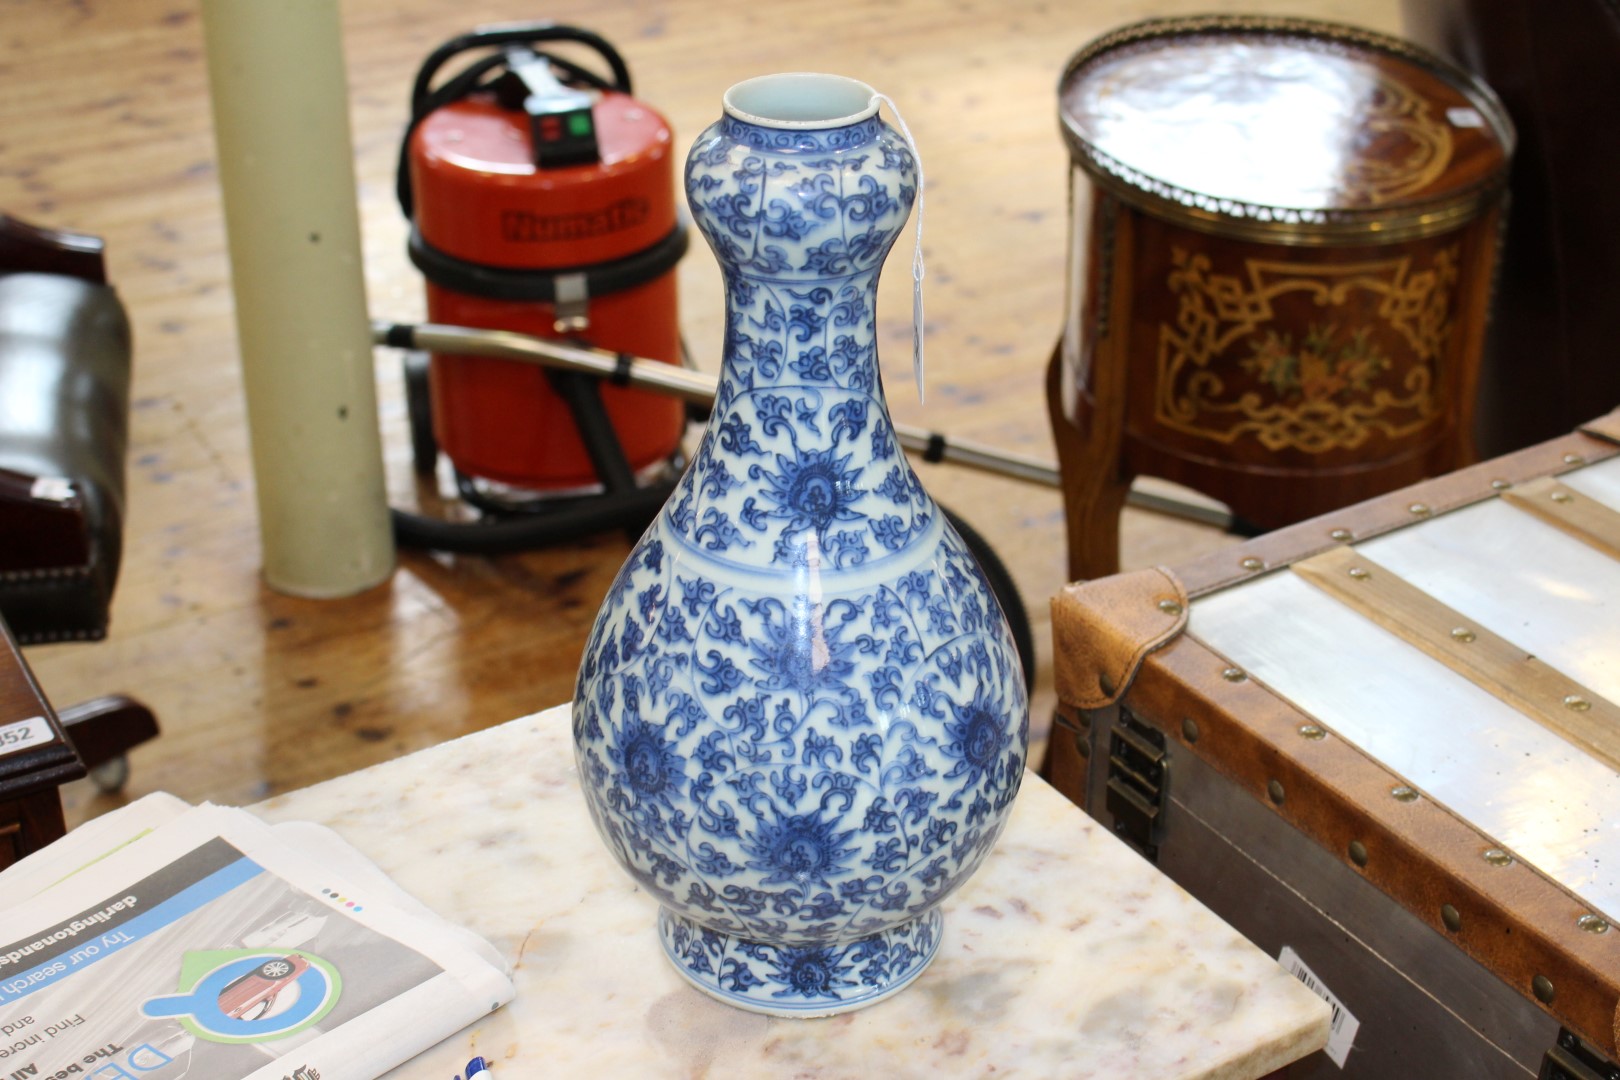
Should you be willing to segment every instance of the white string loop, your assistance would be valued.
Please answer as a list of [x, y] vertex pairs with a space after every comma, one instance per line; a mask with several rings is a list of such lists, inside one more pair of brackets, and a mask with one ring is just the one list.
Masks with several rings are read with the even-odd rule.
[[913, 156], [917, 172], [916, 211], [916, 227], [912, 265], [913, 289], [913, 365], [919, 403], [924, 402], [924, 329], [923, 280], [925, 272], [922, 245], [924, 206], [924, 180], [922, 160], [914, 139], [895, 102], [885, 94], [875, 92], [871, 101], [880, 101], [888, 105]]

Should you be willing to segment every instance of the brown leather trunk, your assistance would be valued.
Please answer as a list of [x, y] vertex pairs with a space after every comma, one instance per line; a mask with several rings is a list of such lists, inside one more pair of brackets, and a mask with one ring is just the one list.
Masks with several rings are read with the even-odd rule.
[[[1607, 616], [1573, 666], [1553, 650], [1518, 648], [1540, 617], [1478, 620], [1466, 591], [1447, 593], [1397, 561], [1438, 533], [1475, 536], [1482, 546], [1517, 543], [1473, 523], [1531, 517], [1526, 542], [1568, 567], [1563, 543], [1592, 560], [1620, 561], [1620, 509], [1589, 493], [1598, 481], [1620, 493], [1619, 411], [1567, 436], [1287, 528], [1182, 566], [1113, 577], [1065, 589], [1052, 603], [1060, 713], [1042, 774], [1264, 948], [1300, 956], [1346, 1016], [1360, 1020], [1342, 1069], [1319, 1055], [1295, 1069], [1296, 1077], [1619, 1077], [1620, 947], [1613, 868], [1541, 857], [1540, 838], [1558, 833], [1579, 775], [1620, 784], [1620, 713], [1609, 681], [1570, 676], [1620, 659], [1590, 652], [1617, 623], [1613, 596], [1597, 586], [1578, 601]], [[1287, 663], [1333, 620], [1365, 621], [1365, 630], [1335, 640], [1322, 670], [1341, 669], [1360, 700], [1387, 700], [1392, 735], [1340, 708], [1331, 685], [1305, 686]], [[1387, 664], [1385, 648], [1407, 650], [1487, 704], [1406, 678], [1404, 666]], [[1520, 730], [1556, 750], [1486, 770], [1478, 766]], [[1424, 695], [1454, 702], [1407, 724], [1394, 715]], [[1312, 607], [1295, 614], [1279, 598], [1306, 595], [1343, 609], [1329, 619]], [[1258, 644], [1236, 631], [1248, 610], [1262, 612], [1268, 640]], [[1594, 833], [1612, 833], [1620, 802], [1593, 807]], [[1503, 565], [1499, 574], [1546, 578], [1536, 567]], [[1566, 850], [1585, 852], [1604, 840], [1576, 836]], [[1511, 802], [1544, 787], [1549, 804]], [[1516, 824], [1489, 817], [1512, 804]], [[1251, 604], [1241, 593], [1269, 589]]]

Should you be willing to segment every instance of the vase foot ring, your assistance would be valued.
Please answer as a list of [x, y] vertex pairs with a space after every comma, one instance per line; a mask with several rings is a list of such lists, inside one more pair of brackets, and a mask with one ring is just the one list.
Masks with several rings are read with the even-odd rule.
[[679, 973], [701, 991], [729, 1005], [752, 1012], [781, 1017], [808, 1018], [831, 1016], [871, 1006], [901, 991], [919, 976], [937, 954], [944, 922], [937, 907], [900, 926], [852, 942], [805, 946], [766, 944], [715, 931], [661, 908], [657, 924], [664, 953]]

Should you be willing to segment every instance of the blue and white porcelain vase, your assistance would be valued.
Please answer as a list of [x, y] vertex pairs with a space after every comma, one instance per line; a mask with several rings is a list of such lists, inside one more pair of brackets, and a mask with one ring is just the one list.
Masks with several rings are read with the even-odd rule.
[[671, 499], [629, 556], [602, 607], [583, 658], [572, 716], [577, 760], [593, 819], [614, 856], [663, 907], [657, 923], [667, 958], [699, 989], [740, 1008], [784, 1016], [822, 1016], [870, 1005], [902, 989], [929, 964], [942, 938], [940, 903], [981, 864], [1002, 829], [1021, 781], [1027, 742], [1027, 696], [1016, 648], [998, 603], [970, 552], [922, 487], [897, 444], [879, 380], [874, 309], [880, 267], [909, 213], [920, 174], [906, 142], [879, 118], [872, 88], [836, 75], [785, 74], [744, 81], [725, 94], [725, 115], [695, 142], [685, 172], [690, 211], [722, 264], [728, 299], [723, 367], [716, 401], [699, 449]]

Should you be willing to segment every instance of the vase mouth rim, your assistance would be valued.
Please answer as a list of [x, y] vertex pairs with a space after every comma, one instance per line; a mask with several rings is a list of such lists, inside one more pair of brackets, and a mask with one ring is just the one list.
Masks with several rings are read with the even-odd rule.
[[874, 116], [878, 110], [877, 93], [869, 84], [846, 76], [812, 72], [787, 72], [755, 77], [735, 84], [723, 94], [723, 112], [734, 119], [760, 127], [788, 130], [822, 130], [850, 126]]

